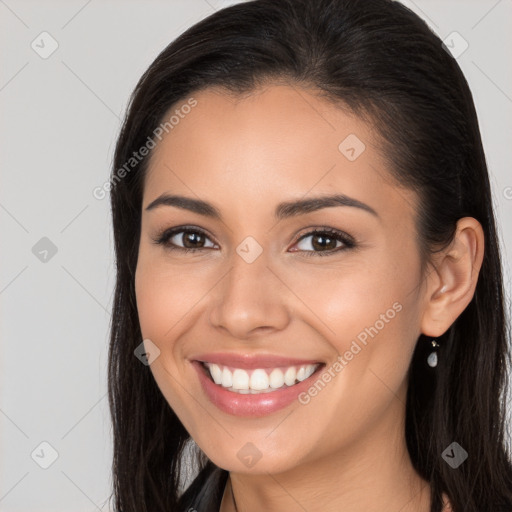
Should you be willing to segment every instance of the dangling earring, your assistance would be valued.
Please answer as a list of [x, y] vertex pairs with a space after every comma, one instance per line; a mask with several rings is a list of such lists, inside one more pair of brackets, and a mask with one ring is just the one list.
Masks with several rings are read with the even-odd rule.
[[[427, 362], [430, 367], [434, 368], [437, 366], [438, 362], [438, 358], [437, 349], [441, 346], [435, 341], [436, 340], [432, 338], [431, 343], [433, 350], [429, 355], [427, 359]], [[440, 294], [445, 293], [447, 289], [447, 285], [443, 285], [443, 286], [439, 291]]]
[[438, 360], [437, 347], [438, 349], [440, 345], [434, 340], [431, 340], [431, 343], [433, 350], [429, 355], [427, 359], [427, 362], [429, 366], [433, 368], [437, 366]]

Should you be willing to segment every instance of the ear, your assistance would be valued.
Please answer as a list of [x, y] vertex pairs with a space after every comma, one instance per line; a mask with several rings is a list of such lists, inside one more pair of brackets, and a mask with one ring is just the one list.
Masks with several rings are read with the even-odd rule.
[[476, 286], [484, 255], [484, 234], [481, 224], [475, 219], [471, 217], [464, 217], [457, 222], [457, 228], [452, 242], [449, 247], [434, 256], [433, 266], [434, 270], [428, 275], [423, 313], [421, 324], [421, 332], [427, 336], [438, 337], [445, 333], [472, 300]]

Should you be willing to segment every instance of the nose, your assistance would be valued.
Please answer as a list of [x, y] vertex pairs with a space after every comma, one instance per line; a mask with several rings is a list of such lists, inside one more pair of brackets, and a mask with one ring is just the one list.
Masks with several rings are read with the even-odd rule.
[[232, 256], [231, 266], [227, 274], [216, 287], [213, 296], [213, 305], [209, 316], [211, 325], [218, 329], [224, 330], [232, 337], [239, 339], [245, 339], [250, 338], [259, 333], [267, 335], [272, 332], [284, 329], [290, 321], [290, 315], [287, 301], [291, 294], [274, 270], [270, 268], [264, 251], [255, 261], [249, 263], [236, 253]]

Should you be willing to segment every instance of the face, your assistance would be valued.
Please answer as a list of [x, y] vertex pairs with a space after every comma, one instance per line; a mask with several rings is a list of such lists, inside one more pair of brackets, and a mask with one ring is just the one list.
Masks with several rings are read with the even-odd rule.
[[[150, 367], [161, 392], [195, 441], [214, 463], [230, 471], [261, 473], [284, 471], [371, 443], [387, 442], [400, 425], [404, 409], [407, 372], [416, 340], [421, 332], [420, 263], [414, 222], [416, 202], [414, 194], [395, 185], [377, 151], [371, 127], [309, 91], [285, 85], [269, 85], [241, 98], [211, 88], [193, 95], [194, 108], [187, 108], [154, 149], [144, 185], [141, 237], [135, 283], [140, 326], [147, 347], [161, 351]], [[179, 202], [164, 196], [183, 196]], [[339, 196], [323, 203], [321, 198]]]

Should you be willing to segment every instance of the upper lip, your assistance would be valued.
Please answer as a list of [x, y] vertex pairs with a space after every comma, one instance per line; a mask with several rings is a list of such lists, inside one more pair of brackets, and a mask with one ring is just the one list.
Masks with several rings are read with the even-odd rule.
[[318, 360], [312, 359], [307, 360], [277, 355], [268, 354], [214, 353], [205, 353], [192, 358], [194, 360], [201, 362], [207, 362], [243, 369], [251, 369], [279, 367], [300, 366], [315, 364], [321, 364], [322, 362]]

